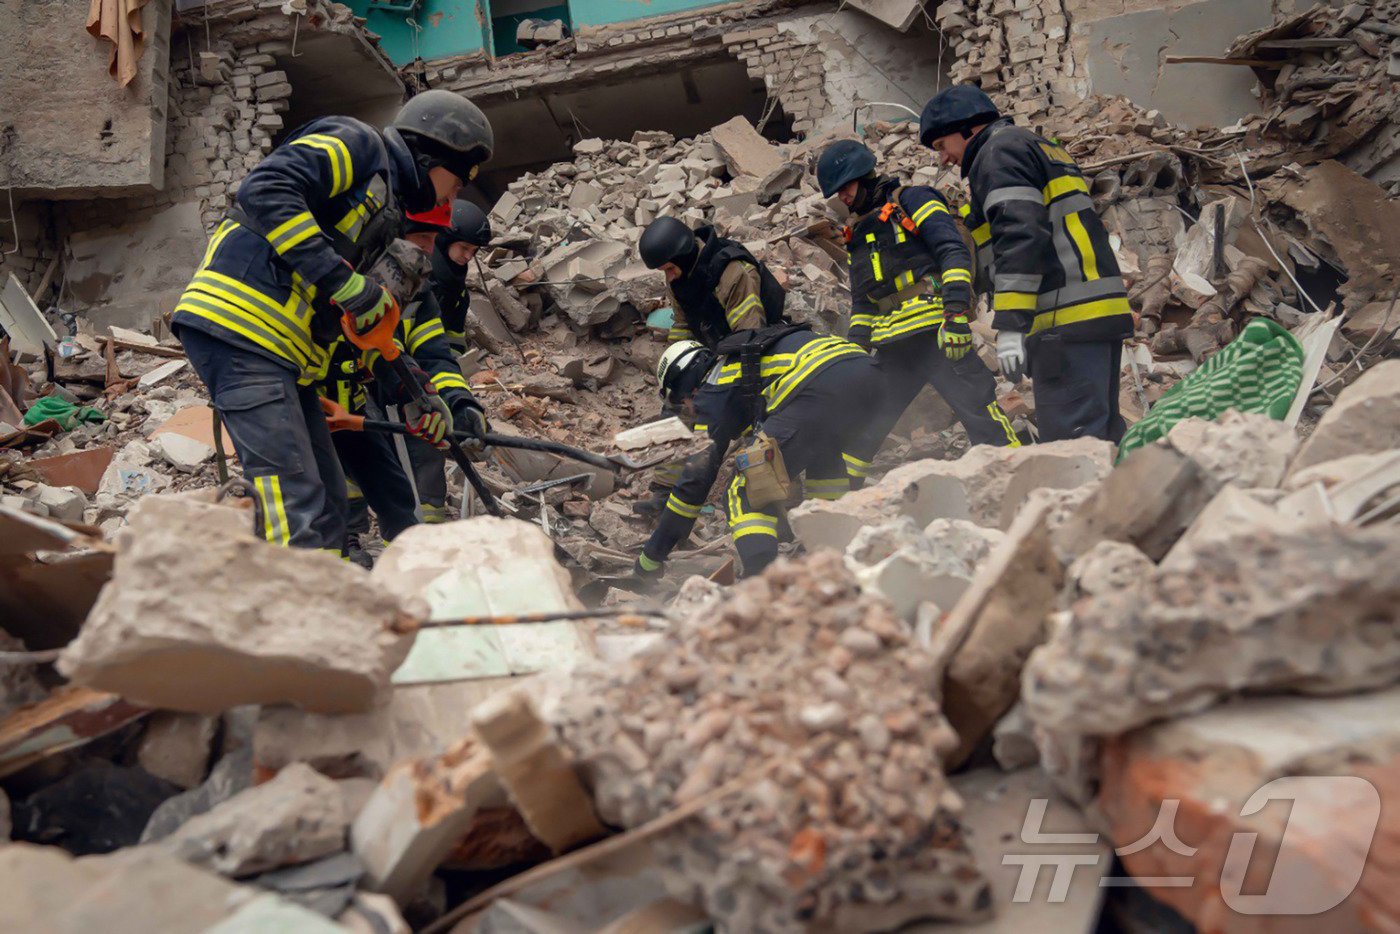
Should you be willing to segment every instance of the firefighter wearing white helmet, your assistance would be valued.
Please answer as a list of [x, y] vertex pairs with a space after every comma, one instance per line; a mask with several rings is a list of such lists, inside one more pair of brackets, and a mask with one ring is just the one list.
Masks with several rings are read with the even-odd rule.
[[688, 461], [634, 567], [640, 577], [660, 576], [670, 552], [689, 535], [734, 444], [736, 473], [724, 499], [730, 528], [746, 576], [758, 573], [778, 555], [781, 514], [792, 484], [801, 476], [805, 495], [834, 500], [859, 483], [883, 436], [868, 411], [879, 405], [885, 382], [874, 360], [857, 345], [840, 338], [820, 335], [803, 325], [784, 325], [738, 332], [720, 341], [713, 352], [696, 340], [679, 341], [666, 349], [656, 369], [660, 392], [672, 406], [684, 410], [711, 439], [710, 449]]

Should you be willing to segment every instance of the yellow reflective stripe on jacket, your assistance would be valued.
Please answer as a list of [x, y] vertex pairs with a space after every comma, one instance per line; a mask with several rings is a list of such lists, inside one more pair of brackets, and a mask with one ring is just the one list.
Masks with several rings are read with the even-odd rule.
[[991, 240], [991, 229], [990, 222], [986, 222], [973, 229], [970, 232], [975, 244], [980, 247], [985, 245]]
[[1035, 311], [1038, 293], [1030, 292], [1023, 292], [1006, 291], [995, 293], [993, 307], [993, 311]]
[[758, 296], [750, 294], [741, 302], [726, 314], [727, 321], [731, 328], [736, 328], [738, 323], [746, 313], [757, 307], [761, 308], [761, 302]]
[[445, 329], [439, 318], [432, 318], [422, 324], [414, 327], [407, 334], [409, 353], [415, 353], [427, 340], [445, 335]]
[[877, 326], [872, 333], [872, 343], [879, 344], [926, 329], [938, 327], [944, 319], [945, 315], [941, 306], [936, 309], [926, 310], [920, 313], [890, 320]]
[[235, 278], [206, 269], [197, 271], [189, 287], [209, 294], [230, 304], [235, 308], [259, 320], [295, 345], [308, 360], [313, 356], [313, 345], [310, 334], [312, 309], [293, 291], [286, 305], [279, 305], [269, 297]]
[[912, 222], [917, 226], [921, 226], [923, 222], [937, 212], [950, 213], [947, 207], [941, 202], [935, 199], [927, 202], [914, 213], [911, 218]]
[[[760, 377], [779, 376], [786, 372], [793, 364], [797, 354], [791, 353], [766, 355], [762, 358], [760, 366]], [[716, 381], [716, 385], [724, 385], [739, 381], [742, 363], [736, 362], [723, 365]]]
[[701, 512], [702, 506], [689, 504], [680, 499], [673, 493], [668, 498], [666, 505], [667, 509], [681, 517], [690, 520], [698, 519]]
[[960, 282], [971, 283], [972, 279], [971, 273], [968, 269], [954, 267], [944, 270], [940, 278], [943, 283]]
[[332, 181], [332, 189], [329, 193], [329, 197], [335, 197], [349, 190], [353, 182], [353, 165], [349, 150], [345, 143], [337, 137], [326, 134], [313, 134], [292, 141], [292, 145], [308, 146], [319, 149], [326, 153], [331, 165]]
[[268, 233], [266, 239], [279, 257], [321, 231], [313, 215], [309, 211], [300, 213], [281, 224]]
[[447, 389], [454, 389], [469, 390], [469, 386], [465, 379], [458, 373], [445, 371], [430, 375], [430, 383], [441, 392]]
[[853, 314], [850, 318], [850, 327], [873, 327], [876, 323], [878, 319], [878, 315], [868, 314]]
[[1071, 174], [1051, 179], [1042, 190], [1044, 202], [1046, 206], [1056, 199], [1075, 192], [1088, 193], [1089, 189], [1087, 184], [1083, 178]]
[[763, 393], [768, 402], [767, 408], [770, 413], [780, 407], [788, 396], [820, 368], [826, 364], [842, 357], [864, 355], [864, 351], [857, 346], [839, 338], [828, 337], [811, 342], [797, 352], [791, 369], [764, 389]]
[[277, 356], [290, 361], [300, 369], [304, 369], [309, 361], [284, 340], [261, 324], [260, 320], [213, 298], [198, 292], [187, 291], [176, 306], [176, 312], [185, 312], [212, 322], [247, 339]]
[[1076, 247], [1080, 256], [1081, 270], [1084, 281], [1089, 282], [1099, 278], [1099, 274], [1096, 254], [1088, 233], [1079, 214], [1068, 214], [1064, 219], [1065, 228]]
[[[883, 277], [879, 253], [878, 250], [872, 250], [870, 256], [873, 274], [876, 281], [882, 281]], [[876, 236], [873, 232], [866, 235], [866, 241], [872, 244], [876, 242]]]
[[1131, 314], [1131, 308], [1126, 297], [1118, 296], [1064, 307], [1038, 313], [1034, 318], [1030, 334], [1035, 334], [1055, 326], [1062, 326], [1122, 314], [1126, 315]]

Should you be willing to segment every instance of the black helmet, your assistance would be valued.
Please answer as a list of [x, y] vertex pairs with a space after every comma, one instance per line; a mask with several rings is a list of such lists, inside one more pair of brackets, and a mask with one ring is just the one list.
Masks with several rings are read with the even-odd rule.
[[414, 153], [426, 167], [443, 166], [464, 182], [474, 177], [477, 166], [491, 158], [494, 150], [494, 136], [488, 120], [479, 108], [465, 97], [447, 90], [435, 89], [420, 93], [402, 106], [392, 124], [402, 135]]
[[932, 147], [933, 140], [955, 133], [965, 132], [972, 127], [993, 122], [1002, 115], [988, 95], [975, 85], [960, 84], [941, 91], [925, 104], [920, 120], [920, 141], [927, 147]]
[[683, 222], [673, 217], [662, 217], [654, 220], [644, 230], [639, 241], [639, 255], [649, 269], [657, 269], [668, 263], [676, 262], [684, 268], [685, 264], [681, 261], [696, 250], [696, 240], [694, 232]]
[[460, 199], [453, 202], [450, 224], [440, 237], [440, 241], [444, 246], [454, 242], [463, 242], [485, 248], [490, 242], [493, 235], [488, 217], [479, 207], [470, 201]]
[[816, 170], [818, 182], [824, 196], [829, 198], [852, 181], [864, 178], [875, 170], [877, 161], [874, 153], [862, 143], [854, 140], [840, 140], [829, 145], [820, 155]]

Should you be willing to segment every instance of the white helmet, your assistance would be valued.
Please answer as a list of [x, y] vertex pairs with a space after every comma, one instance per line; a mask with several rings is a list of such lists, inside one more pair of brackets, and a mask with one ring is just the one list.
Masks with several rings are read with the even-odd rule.
[[702, 362], [708, 370], [712, 355], [703, 344], [694, 340], [682, 340], [669, 345], [663, 353], [658, 363], [657, 373], [660, 395], [667, 399], [680, 381], [681, 377], [694, 365]]

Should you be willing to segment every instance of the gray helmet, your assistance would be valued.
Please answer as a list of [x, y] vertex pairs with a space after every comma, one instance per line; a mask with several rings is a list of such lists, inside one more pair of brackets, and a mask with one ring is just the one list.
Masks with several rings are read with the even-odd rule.
[[475, 175], [474, 169], [491, 158], [494, 150], [494, 136], [488, 120], [480, 109], [464, 96], [443, 89], [433, 89], [418, 94], [403, 105], [391, 125], [398, 130], [418, 158], [430, 164], [446, 167], [465, 182]]

